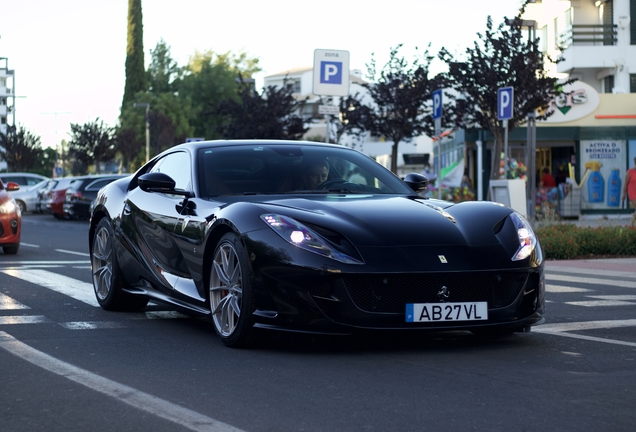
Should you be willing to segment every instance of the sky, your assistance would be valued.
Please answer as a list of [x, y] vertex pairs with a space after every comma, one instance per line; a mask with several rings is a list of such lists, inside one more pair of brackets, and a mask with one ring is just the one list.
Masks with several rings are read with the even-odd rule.
[[[263, 77], [298, 67], [312, 67], [314, 49], [348, 50], [350, 54], [350, 69], [364, 70], [374, 54], [378, 65], [384, 65], [392, 47], [403, 44], [401, 52], [409, 62], [414, 58], [417, 46], [422, 51], [431, 43], [430, 52], [435, 54], [443, 47], [459, 55], [486, 29], [487, 16], [491, 16], [495, 25], [517, 13], [521, 0], [401, 0], [379, 1], [345, 0], [243, 0], [234, 2], [226, 0], [142, 0], [145, 61], [150, 62], [150, 52], [162, 38], [170, 48], [172, 57], [184, 67], [193, 53], [210, 50], [216, 53], [239, 52], [258, 58], [262, 72], [255, 76], [257, 86], [262, 87]], [[99, 118], [111, 127], [117, 124], [124, 89], [128, 0], [16, 0], [3, 2], [0, 11], [0, 57], [8, 58], [8, 67], [15, 71], [16, 122], [41, 137], [42, 145], [49, 148], [69, 137], [70, 123], [82, 124]], [[432, 70], [443, 66], [433, 65]]]

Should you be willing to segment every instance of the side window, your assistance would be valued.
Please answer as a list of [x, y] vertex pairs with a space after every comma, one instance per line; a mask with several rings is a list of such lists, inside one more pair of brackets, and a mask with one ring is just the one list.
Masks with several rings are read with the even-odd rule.
[[171, 177], [175, 182], [175, 188], [178, 189], [188, 191], [192, 190], [191, 177], [191, 168], [190, 159], [187, 153], [183, 152], [176, 152], [168, 155], [161, 159], [149, 172], [161, 172]]
[[88, 191], [99, 191], [100, 189], [108, 184], [114, 180], [115, 179], [108, 178], [110, 179], [105, 179], [97, 180], [87, 186], [86, 189]]

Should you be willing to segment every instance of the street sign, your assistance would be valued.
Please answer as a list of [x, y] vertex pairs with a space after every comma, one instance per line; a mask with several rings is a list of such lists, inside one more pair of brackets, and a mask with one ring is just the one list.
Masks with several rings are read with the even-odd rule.
[[338, 115], [340, 112], [339, 106], [333, 105], [320, 105], [319, 104], [318, 109], [319, 114], [326, 115]]
[[443, 110], [442, 103], [442, 91], [440, 88], [439, 90], [433, 91], [432, 95], [433, 113], [433, 119], [441, 119]]
[[336, 50], [316, 49], [314, 53], [313, 86], [313, 92], [316, 95], [333, 96], [347, 96], [349, 93], [349, 51]]
[[513, 87], [504, 87], [498, 89], [497, 102], [497, 112], [498, 120], [508, 120], [513, 117], [514, 97], [514, 91]]

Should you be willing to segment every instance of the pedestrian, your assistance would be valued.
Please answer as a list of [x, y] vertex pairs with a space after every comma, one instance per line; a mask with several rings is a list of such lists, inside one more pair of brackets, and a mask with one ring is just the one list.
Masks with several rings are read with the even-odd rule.
[[[627, 198], [628, 203], [627, 207], [630, 208], [636, 209], [636, 156], [634, 159], [634, 166], [627, 171], [624, 184], [622, 197], [622, 201], [625, 201]], [[636, 226], [636, 212], [632, 213], [631, 224]]]
[[555, 179], [551, 174], [549, 168], [548, 169], [547, 167], [543, 169], [543, 176], [541, 177], [541, 181], [540, 183], [541, 187], [550, 188], [556, 187], [556, 183]]

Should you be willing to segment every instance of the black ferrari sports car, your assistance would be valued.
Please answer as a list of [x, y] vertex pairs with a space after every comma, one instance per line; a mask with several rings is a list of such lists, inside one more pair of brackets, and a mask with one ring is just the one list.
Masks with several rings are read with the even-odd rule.
[[99, 192], [91, 216], [89, 239], [94, 290], [99, 304], [107, 310], [142, 310], [149, 301], [166, 303], [185, 313], [210, 316], [222, 341], [229, 347], [248, 346], [257, 328], [344, 334], [360, 329], [407, 330], [469, 330], [477, 333], [526, 331], [543, 321], [545, 292], [542, 248], [526, 218], [506, 206], [488, 201], [455, 203], [420, 197], [428, 182], [423, 175], [412, 173], [401, 179], [364, 154], [340, 145], [292, 141], [240, 140], [186, 143], [172, 148], [153, 158], [133, 175], [112, 182]]

